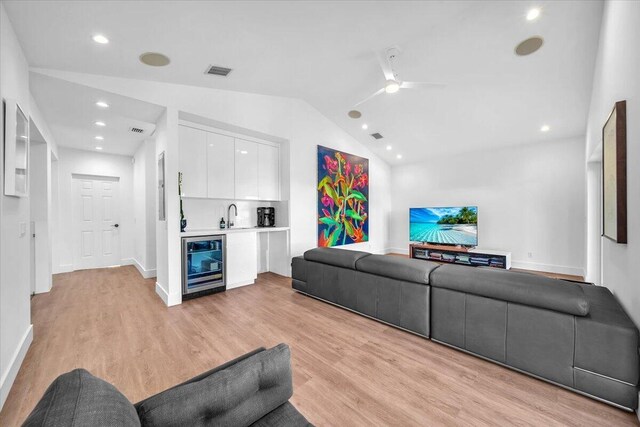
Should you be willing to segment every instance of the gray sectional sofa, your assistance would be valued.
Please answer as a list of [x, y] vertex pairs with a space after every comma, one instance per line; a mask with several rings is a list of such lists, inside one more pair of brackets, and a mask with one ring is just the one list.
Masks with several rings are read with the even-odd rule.
[[289, 346], [281, 344], [268, 350], [260, 348], [142, 401], [134, 405], [112, 385], [82, 369], [77, 369], [60, 376], [51, 384], [23, 425], [43, 427], [82, 426], [100, 427], [123, 426], [152, 426], [156, 427], [183, 426], [231, 426], [236, 427], [311, 426], [288, 400], [292, 395], [292, 378]]
[[639, 331], [607, 288], [592, 285], [547, 278], [539, 275], [480, 267], [476, 268], [435, 263], [426, 261], [329, 248], [315, 248], [292, 260], [292, 287], [299, 292], [327, 301], [430, 339], [462, 350], [627, 410], [638, 408], [639, 363]]

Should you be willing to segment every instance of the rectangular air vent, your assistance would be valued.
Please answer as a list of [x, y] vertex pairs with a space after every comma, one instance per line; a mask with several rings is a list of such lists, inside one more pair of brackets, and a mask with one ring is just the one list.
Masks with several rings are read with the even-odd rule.
[[371, 135], [374, 139], [378, 140], [383, 138], [383, 136], [379, 133], [372, 133]]
[[144, 133], [144, 130], [140, 128], [135, 127], [131, 127], [130, 130], [132, 132], [142, 134], [140, 133]]
[[212, 65], [206, 70], [205, 74], [213, 75], [224, 76], [226, 77], [232, 70], [232, 69], [224, 67], [216, 66]]

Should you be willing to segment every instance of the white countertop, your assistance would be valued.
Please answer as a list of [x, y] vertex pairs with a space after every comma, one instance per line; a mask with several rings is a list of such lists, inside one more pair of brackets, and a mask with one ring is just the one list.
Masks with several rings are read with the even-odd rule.
[[271, 232], [286, 231], [290, 229], [290, 227], [238, 227], [236, 228], [234, 227], [230, 229], [222, 229], [218, 228], [212, 229], [191, 229], [187, 228], [186, 231], [180, 233], [182, 237], [188, 237], [203, 236], [224, 234], [246, 232]]

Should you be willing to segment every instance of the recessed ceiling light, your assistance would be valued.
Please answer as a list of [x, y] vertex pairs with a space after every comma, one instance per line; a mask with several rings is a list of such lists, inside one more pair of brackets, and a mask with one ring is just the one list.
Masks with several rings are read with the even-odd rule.
[[95, 136], [95, 139], [98, 140], [104, 140], [104, 137], [100, 136]]
[[360, 111], [356, 110], [352, 110], [348, 112], [348, 116], [351, 118], [356, 119], [360, 118], [362, 114], [361, 113]]
[[94, 124], [97, 126], [103, 127], [107, 125], [104, 122], [100, 121], [96, 121]]
[[97, 103], [96, 101], [96, 106], [103, 108], [108, 108], [109, 106], [110, 105], [103, 101], [98, 101]]
[[402, 159], [402, 155], [400, 154], [399, 154], [395, 157], [398, 159]]
[[103, 148], [104, 147], [96, 146], [95, 149], [98, 150], [102, 150]]
[[519, 56], [526, 56], [536, 52], [541, 48], [544, 42], [542, 37], [538, 36], [534, 36], [527, 39], [518, 44], [515, 49], [515, 53]]
[[92, 37], [92, 38], [94, 42], [101, 44], [107, 44], [109, 43], [109, 39], [105, 36], [100, 34], [97, 34]]
[[391, 145], [387, 145], [386, 148], [387, 152], [388, 151], [392, 150], [392, 146]]
[[26, 139], [24, 140], [28, 139], [28, 136], [26, 135], [21, 135], [20, 138], [22, 139]]
[[241, 150], [240, 153], [243, 154], [248, 154], [248, 151], [246, 150]]
[[386, 84], [385, 85], [385, 92], [390, 94], [395, 93], [400, 89], [400, 86], [398, 82], [394, 80], [387, 80]]
[[526, 18], [528, 21], [532, 21], [537, 19], [540, 15], [540, 11], [541, 12], [539, 8], [531, 8], [527, 13]]
[[367, 128], [368, 130], [368, 125], [367, 124], [363, 124], [362, 127], [362, 129], [366, 130]]
[[141, 62], [147, 65], [157, 67], [165, 66], [169, 64], [171, 60], [165, 55], [160, 53], [154, 52], [148, 52], [142, 54], [139, 58]]
[[550, 126], [546, 125], [543, 125], [540, 129], [541, 132], [548, 132], [550, 130]]

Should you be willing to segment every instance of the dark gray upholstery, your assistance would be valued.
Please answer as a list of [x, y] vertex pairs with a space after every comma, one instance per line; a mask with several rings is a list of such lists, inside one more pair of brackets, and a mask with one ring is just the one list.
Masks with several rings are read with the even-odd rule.
[[[637, 409], [640, 360], [638, 330], [607, 288], [547, 278], [538, 275], [486, 268], [474, 268], [375, 255], [349, 255], [349, 260], [342, 263], [334, 259], [349, 251], [321, 248], [321, 256], [316, 254], [317, 249], [306, 251], [305, 258], [295, 257], [292, 264], [292, 287], [297, 290], [447, 344], [628, 409]], [[322, 263], [321, 259], [331, 259], [330, 264]], [[355, 270], [351, 266], [355, 257]]]
[[69, 426], [212, 426], [311, 426], [308, 422], [288, 401], [292, 394], [292, 379], [289, 347], [284, 343], [269, 350], [260, 348], [142, 401], [134, 406], [111, 385], [81, 369], [61, 375], [52, 384], [24, 424], [26, 426], [58, 427]]
[[143, 426], [204, 426], [208, 425], [227, 426], [247, 426], [257, 421], [266, 414], [286, 403], [292, 395], [292, 381], [289, 348], [283, 343], [271, 349], [259, 352], [197, 381], [178, 386], [144, 401], [138, 408], [138, 413]]
[[589, 304], [581, 287], [577, 284], [532, 274], [485, 268], [478, 268], [470, 271], [467, 266], [449, 265], [443, 265], [432, 272], [430, 284], [434, 286], [496, 299], [562, 312], [579, 316], [585, 316], [589, 311]]
[[409, 282], [429, 284], [429, 277], [431, 272], [438, 267], [438, 263], [408, 258], [396, 258], [384, 255], [371, 255], [359, 258], [356, 263], [356, 270]]
[[312, 261], [325, 264], [332, 265], [339, 267], [354, 269], [356, 268], [356, 263], [360, 258], [371, 255], [369, 253], [365, 252], [331, 248], [321, 247], [304, 252], [304, 259], [308, 261]]
[[141, 426], [133, 404], [112, 385], [94, 376], [84, 369], [76, 369], [58, 377], [48, 388], [45, 393], [22, 426], [33, 427], [40, 426], [55, 427], [80, 426], [110, 427], [115, 426]]

